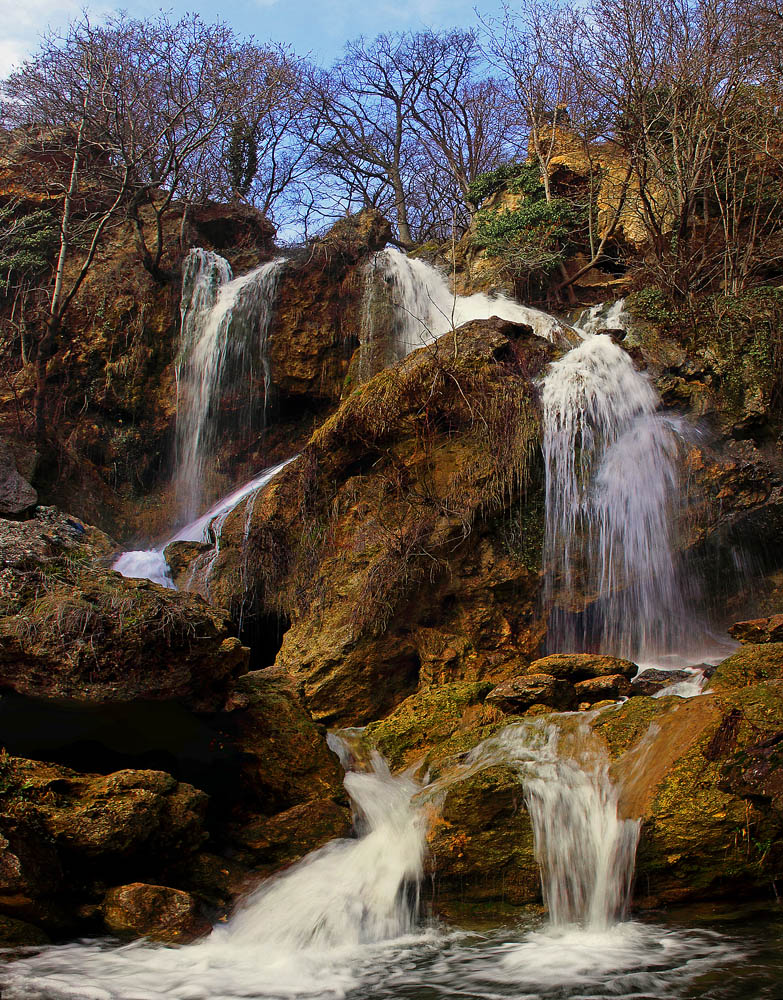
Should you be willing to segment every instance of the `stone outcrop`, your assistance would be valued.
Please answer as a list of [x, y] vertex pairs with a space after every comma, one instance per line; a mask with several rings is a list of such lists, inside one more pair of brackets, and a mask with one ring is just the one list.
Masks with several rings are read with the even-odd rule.
[[17, 467], [15, 456], [4, 440], [0, 437], [0, 517], [22, 514], [37, 503], [37, 492], [20, 474]]
[[240, 505], [226, 520], [210, 581], [212, 599], [229, 607], [259, 608], [268, 616], [290, 623], [275, 662], [294, 676], [314, 717], [331, 723], [362, 723], [383, 715], [422, 685], [508, 676], [536, 653], [544, 629], [535, 600], [538, 589], [541, 535], [537, 447], [538, 423], [532, 380], [552, 355], [553, 347], [523, 327], [496, 320], [470, 323], [377, 375], [348, 396], [301, 453], [254, 502], [246, 534], [246, 505]]
[[23, 522], [0, 521], [0, 583], [5, 599], [0, 625], [0, 687], [28, 696], [111, 703], [145, 699], [177, 699], [198, 710], [216, 710], [222, 706], [230, 680], [247, 670], [248, 651], [232, 633], [228, 614], [191, 595], [174, 592], [145, 581], [126, 579], [100, 566], [101, 558], [114, 547], [106, 536], [76, 519], [47, 508], [40, 509], [36, 518]]
[[735, 623], [729, 629], [729, 633], [742, 644], [753, 643], [783, 643], [783, 614], [778, 614], [769, 617]]

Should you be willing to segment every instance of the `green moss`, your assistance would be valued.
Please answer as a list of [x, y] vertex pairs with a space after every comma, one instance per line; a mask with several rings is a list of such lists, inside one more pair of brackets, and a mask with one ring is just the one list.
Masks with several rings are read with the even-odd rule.
[[482, 703], [487, 694], [495, 685], [491, 682], [458, 682], [420, 691], [406, 699], [385, 719], [370, 724], [366, 730], [366, 739], [382, 753], [394, 771], [408, 766], [434, 746], [447, 740], [459, 727], [468, 708]]
[[783, 680], [783, 643], [768, 643], [756, 645], [747, 644], [720, 664], [712, 678], [711, 685], [714, 689], [739, 688], [770, 680]]

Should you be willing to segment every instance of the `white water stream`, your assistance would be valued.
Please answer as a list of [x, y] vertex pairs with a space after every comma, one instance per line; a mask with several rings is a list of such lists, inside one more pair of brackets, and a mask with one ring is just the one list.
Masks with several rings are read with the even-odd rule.
[[531, 326], [537, 335], [552, 341], [567, 339], [570, 333], [561, 322], [547, 313], [522, 304], [502, 294], [491, 295], [480, 293], [464, 296], [454, 294], [446, 277], [437, 269], [424, 261], [411, 258], [396, 250], [386, 249], [374, 255], [367, 267], [360, 340], [360, 375], [364, 380], [381, 367], [392, 363], [466, 322], [496, 316], [509, 321]]
[[164, 553], [166, 546], [177, 541], [209, 542], [213, 544], [215, 557], [218, 553], [222, 528], [228, 515], [241, 502], [252, 494], [257, 494], [284, 468], [298, 456], [293, 457], [265, 470], [218, 502], [206, 512], [176, 532], [156, 548], [145, 550], [131, 550], [121, 553], [111, 568], [127, 577], [147, 579], [171, 589], [176, 589]]

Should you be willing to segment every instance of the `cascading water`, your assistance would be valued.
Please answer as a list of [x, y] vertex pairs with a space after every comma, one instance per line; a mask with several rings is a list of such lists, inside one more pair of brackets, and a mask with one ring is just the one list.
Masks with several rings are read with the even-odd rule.
[[498, 317], [531, 326], [536, 334], [551, 341], [567, 337], [565, 326], [552, 316], [514, 301], [506, 296], [478, 293], [467, 296], [455, 295], [443, 274], [433, 266], [421, 260], [411, 258], [395, 250], [385, 250], [376, 254], [367, 266], [360, 337], [360, 378], [365, 379], [379, 370], [470, 320]]
[[178, 949], [141, 942], [122, 947], [90, 942], [51, 947], [0, 969], [3, 998], [14, 1000], [77, 998], [81, 1000], [210, 1000], [307, 995], [339, 998], [354, 984], [371, 948], [409, 935], [414, 928], [423, 861], [426, 827], [422, 814], [410, 805], [416, 787], [409, 779], [392, 777], [382, 759], [376, 755], [372, 772], [347, 774], [344, 783], [358, 813], [359, 839], [333, 841], [281, 875], [262, 883], [225, 925], [218, 925], [207, 939]]
[[542, 386], [545, 466], [546, 470], [545, 599], [552, 608], [548, 644], [553, 651], [595, 649], [648, 663], [676, 651], [685, 654], [699, 644], [692, 598], [693, 580], [685, 582], [678, 553], [678, 517], [683, 501], [679, 470], [688, 443], [696, 433], [682, 420], [659, 412], [660, 400], [648, 377], [636, 371], [629, 356], [606, 335], [592, 335], [551, 366]]
[[590, 732], [588, 723], [566, 714], [512, 725], [482, 743], [468, 755], [463, 765], [470, 773], [497, 764], [510, 764], [519, 772], [534, 833], [537, 860], [541, 871], [542, 891], [553, 928], [576, 924], [593, 931], [608, 928], [625, 917], [630, 894], [640, 821], [619, 818], [617, 790], [609, 778], [607, 756]]
[[185, 517], [191, 520], [201, 507], [207, 473], [225, 427], [225, 411], [230, 411], [232, 436], [251, 433], [258, 399], [264, 400], [261, 412], [265, 412], [270, 382], [266, 343], [280, 278], [286, 262], [284, 258], [275, 259], [238, 278], [233, 278], [229, 263], [209, 250], [193, 249], [184, 264], [181, 306], [181, 337], [177, 371], [177, 412], [175, 481], [179, 505]]
[[177, 541], [212, 542], [214, 547], [210, 556], [213, 561], [218, 552], [222, 528], [228, 515], [245, 499], [258, 492], [292, 461], [298, 456], [294, 457], [267, 469], [219, 501], [205, 513], [182, 528], [156, 548], [148, 550], [133, 550], [122, 553], [111, 567], [125, 577], [147, 579], [171, 589], [176, 589], [164, 553], [166, 546]]

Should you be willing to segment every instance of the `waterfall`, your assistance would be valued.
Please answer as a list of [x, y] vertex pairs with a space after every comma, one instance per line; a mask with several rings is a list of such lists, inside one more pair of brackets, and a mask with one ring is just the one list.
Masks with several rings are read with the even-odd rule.
[[[244, 500], [253, 494], [254, 498], [277, 474], [298, 456], [294, 456], [281, 463], [266, 469], [212, 506], [209, 510], [176, 532], [156, 548], [148, 550], [132, 550], [122, 553], [113, 564], [112, 569], [129, 578], [143, 578], [172, 589], [177, 589], [164, 556], [165, 547], [176, 541], [212, 542], [214, 547], [211, 557], [213, 562], [218, 553], [222, 528], [229, 514]], [[245, 531], [249, 530], [248, 522]]]
[[186, 947], [172, 948], [141, 942], [119, 947], [87, 942], [50, 947], [33, 956], [21, 958], [0, 970], [1, 994], [9, 1000], [79, 998], [83, 1000], [194, 1000], [311, 995], [339, 997], [356, 981], [368, 948], [406, 936], [414, 929], [426, 829], [422, 814], [411, 806], [411, 796], [417, 788], [409, 779], [392, 777], [382, 759], [375, 754], [372, 772], [347, 774], [344, 782], [357, 814], [358, 839], [333, 841], [278, 876], [267, 880], [246, 900], [226, 924], [216, 926], [209, 937]]
[[227, 260], [209, 251], [193, 249], [184, 264], [181, 306], [181, 334], [177, 371], [176, 484], [178, 501], [185, 516], [190, 520], [202, 505], [205, 480], [224, 432], [248, 434], [252, 431], [257, 399], [261, 398], [265, 415], [270, 383], [266, 342], [281, 273], [286, 263], [284, 258], [275, 259], [238, 278], [234, 278]]
[[468, 321], [496, 316], [514, 322], [531, 326], [536, 334], [546, 339], [555, 340], [567, 337], [566, 328], [551, 315], [516, 302], [504, 295], [477, 293], [467, 296], [455, 295], [445, 276], [436, 268], [421, 260], [411, 258], [396, 250], [387, 249], [376, 254], [367, 265], [360, 332], [360, 378], [365, 378]]
[[535, 839], [536, 856], [540, 869], [543, 895], [552, 928], [577, 925], [594, 932], [607, 929], [627, 916], [640, 821], [618, 818], [618, 791], [610, 780], [606, 753], [591, 734], [588, 723], [566, 715], [512, 725], [480, 744], [467, 757], [464, 765], [470, 772], [500, 763], [512, 765], [520, 774]]
[[552, 610], [548, 643], [553, 652], [593, 648], [643, 662], [675, 651], [683, 652], [696, 644], [691, 594], [681, 569], [678, 548], [678, 516], [684, 501], [679, 469], [695, 431], [679, 418], [659, 412], [660, 400], [648, 376], [636, 371], [629, 356], [606, 335], [592, 335], [551, 366], [542, 386], [545, 467], [546, 471], [545, 598]]
[[622, 331], [627, 331], [629, 326], [630, 318], [625, 308], [625, 299], [621, 298], [613, 301], [599, 303], [580, 311], [574, 321], [574, 326], [584, 335], [589, 335], [597, 333], [603, 330]]

